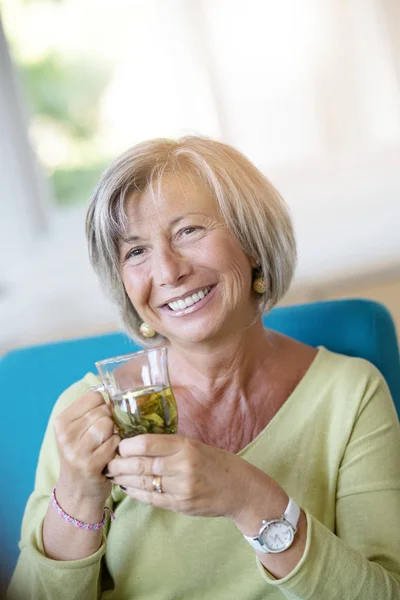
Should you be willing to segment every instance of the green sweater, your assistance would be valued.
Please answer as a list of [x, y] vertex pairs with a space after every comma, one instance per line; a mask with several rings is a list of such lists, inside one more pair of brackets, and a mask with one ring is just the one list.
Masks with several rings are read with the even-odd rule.
[[[239, 455], [274, 478], [307, 513], [308, 533], [305, 553], [292, 573], [277, 581], [263, 568], [254, 551], [229, 519], [184, 516], [132, 501], [116, 485], [108, 502], [114, 509], [117, 518], [104, 533], [103, 544], [95, 554], [82, 560], [59, 562], [44, 557], [41, 533], [43, 519], [48, 507], [51, 490], [57, 479], [59, 465], [56, 446], [51, 424], [47, 429], [40, 456], [35, 487], [27, 506], [22, 527], [21, 554], [9, 590], [9, 598], [28, 600], [134, 600], [237, 600], [276, 600], [284, 598], [292, 600], [400, 600], [400, 426], [387, 386], [379, 372], [367, 361], [340, 356], [321, 347], [310, 369], [269, 424]], [[64, 392], [55, 406], [52, 418], [98, 381], [94, 374], [90, 374]]]

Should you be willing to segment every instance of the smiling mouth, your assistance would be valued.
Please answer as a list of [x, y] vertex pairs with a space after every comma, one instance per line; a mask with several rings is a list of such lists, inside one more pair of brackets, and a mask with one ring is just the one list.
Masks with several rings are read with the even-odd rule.
[[192, 294], [190, 294], [178, 300], [165, 304], [166, 308], [168, 306], [170, 310], [175, 311], [179, 311], [187, 308], [194, 305], [202, 300], [211, 290], [212, 286], [208, 286]]

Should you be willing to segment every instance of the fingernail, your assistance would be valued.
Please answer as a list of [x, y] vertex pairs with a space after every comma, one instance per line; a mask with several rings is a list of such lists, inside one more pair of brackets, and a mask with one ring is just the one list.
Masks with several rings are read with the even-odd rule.
[[118, 486], [124, 491], [128, 490], [126, 489], [128, 488], [122, 485]]

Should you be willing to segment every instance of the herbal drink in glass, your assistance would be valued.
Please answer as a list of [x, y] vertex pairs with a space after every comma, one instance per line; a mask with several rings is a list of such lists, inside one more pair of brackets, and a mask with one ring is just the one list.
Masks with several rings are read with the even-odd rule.
[[167, 365], [167, 347], [159, 347], [95, 362], [103, 385], [99, 386], [108, 394], [112, 408], [112, 416], [121, 439], [145, 433], [177, 433], [178, 418], [176, 402], [170, 384]]

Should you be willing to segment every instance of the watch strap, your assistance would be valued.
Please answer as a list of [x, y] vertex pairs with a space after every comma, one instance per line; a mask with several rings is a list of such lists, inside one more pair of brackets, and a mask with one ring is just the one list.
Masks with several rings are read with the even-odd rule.
[[251, 545], [253, 549], [259, 552], [261, 551], [262, 552], [267, 553], [267, 551], [261, 544], [257, 537], [248, 536], [244, 535], [245, 540]]
[[293, 528], [296, 533], [297, 530], [297, 526], [300, 515], [300, 509], [296, 502], [291, 498], [289, 498], [289, 502], [285, 511], [282, 516]]

